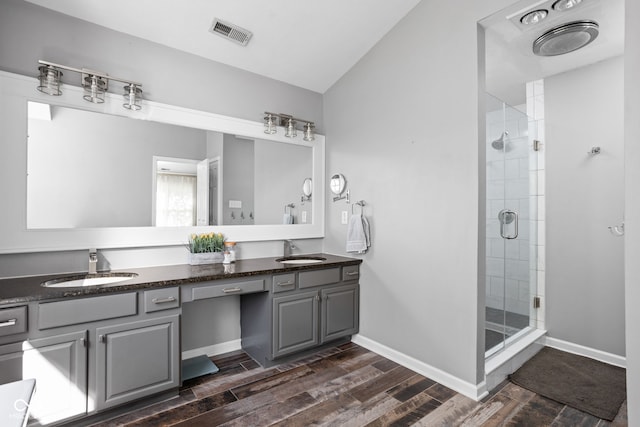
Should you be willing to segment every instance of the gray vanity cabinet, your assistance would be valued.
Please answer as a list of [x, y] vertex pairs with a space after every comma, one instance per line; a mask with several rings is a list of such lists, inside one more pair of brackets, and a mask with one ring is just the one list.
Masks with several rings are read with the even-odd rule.
[[36, 379], [36, 392], [30, 404], [30, 413], [33, 424], [47, 424], [72, 417], [87, 414], [87, 401], [86, 397], [87, 383], [86, 330], [79, 331], [19, 342], [0, 346], [0, 383], [32, 378]]
[[179, 315], [169, 316], [99, 328], [95, 330], [96, 341], [96, 375], [91, 388], [95, 396], [96, 409], [100, 410], [124, 403], [135, 399], [178, 387], [180, 383], [179, 366]]
[[10, 316], [12, 326], [20, 326], [7, 336], [0, 335], [0, 348], [0, 383], [32, 378], [36, 379], [36, 391], [30, 406], [30, 425], [58, 423], [77, 418], [133, 400], [179, 387], [179, 313], [179, 287], [135, 292], [118, 293], [94, 297], [66, 299], [34, 303], [16, 308], [0, 309], [0, 315]]
[[270, 366], [295, 354], [335, 340], [345, 339], [358, 332], [359, 322], [359, 298], [358, 265], [304, 271], [273, 276], [270, 292], [258, 294], [244, 295], [241, 300], [241, 318], [242, 348], [263, 366]]
[[294, 295], [278, 297], [273, 299], [273, 358], [314, 347], [319, 344], [319, 332], [318, 328], [319, 320], [319, 295], [317, 291], [298, 293]]
[[328, 342], [341, 337], [357, 333], [359, 328], [359, 288], [357, 284], [351, 284], [342, 286], [330, 288], [321, 290], [322, 310], [321, 339], [321, 343]]

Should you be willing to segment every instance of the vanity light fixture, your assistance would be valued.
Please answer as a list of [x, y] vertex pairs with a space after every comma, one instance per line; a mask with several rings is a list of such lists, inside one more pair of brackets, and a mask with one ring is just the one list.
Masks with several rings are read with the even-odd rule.
[[294, 117], [288, 114], [265, 112], [264, 123], [264, 133], [269, 134], [276, 134], [278, 125], [285, 127], [285, 136], [291, 138], [297, 137], [297, 130], [296, 125], [298, 122], [303, 123], [303, 141], [313, 141], [315, 138], [314, 130], [315, 126], [314, 122], [307, 120]]
[[94, 103], [103, 103], [105, 100], [105, 92], [107, 92], [110, 80], [117, 81], [125, 84], [125, 91], [124, 96], [126, 102], [122, 105], [128, 109], [137, 110], [141, 109], [142, 89], [140, 83], [134, 82], [124, 79], [114, 77], [102, 72], [85, 69], [81, 69], [53, 63], [47, 61], [39, 60], [40, 65], [38, 68], [40, 72], [38, 90], [49, 95], [58, 96], [62, 94], [60, 88], [61, 84], [62, 70], [72, 71], [81, 75], [81, 85], [84, 90], [83, 98], [88, 101]]
[[520, 22], [525, 25], [533, 25], [539, 23], [547, 17], [548, 13], [547, 9], [539, 9], [527, 13], [520, 18]]
[[264, 118], [265, 124], [265, 128], [264, 133], [269, 134], [275, 134], [277, 131], [277, 126], [275, 120], [274, 122], [274, 117], [275, 116], [268, 112]]
[[125, 102], [122, 107], [132, 110], [140, 110], [141, 106], [140, 104], [142, 97], [142, 90], [135, 84], [129, 84], [124, 87], [124, 95]]
[[43, 65], [38, 68], [40, 72], [39, 79], [39, 85], [37, 88], [39, 91], [49, 95], [56, 96], [60, 96], [62, 93], [60, 89], [62, 73], [61, 71], [51, 66], [47, 65]]
[[297, 131], [295, 127], [296, 121], [292, 118], [288, 118], [286, 126], [285, 137], [294, 138], [297, 136]]
[[314, 126], [313, 124], [308, 122], [304, 125], [303, 140], [306, 141], [313, 141], [315, 138], [313, 128], [314, 130]]
[[85, 93], [83, 97], [86, 101], [99, 104], [104, 102], [104, 94], [108, 87], [108, 83], [105, 79], [101, 77], [96, 75], [89, 74], [83, 77], [83, 87]]

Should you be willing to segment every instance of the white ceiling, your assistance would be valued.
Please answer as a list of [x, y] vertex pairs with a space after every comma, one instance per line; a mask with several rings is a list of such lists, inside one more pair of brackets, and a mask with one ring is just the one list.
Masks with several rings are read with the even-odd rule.
[[[32, 3], [112, 29], [304, 88], [323, 93], [342, 76], [421, 0], [166, 0], [25, 0]], [[253, 37], [245, 47], [210, 33], [209, 29], [215, 17], [253, 32]]]
[[[485, 28], [486, 40], [486, 90], [511, 105], [518, 105], [524, 102], [525, 94], [525, 83], [547, 77], [598, 62], [624, 53], [624, 0], [584, 0], [578, 6], [563, 12], [553, 11], [551, 7], [555, 0], [521, 0], [481, 21], [481, 25]], [[595, 20], [599, 25], [600, 34], [592, 43], [578, 50], [563, 55], [548, 57], [535, 56], [532, 51], [533, 42], [547, 31], [559, 25], [578, 20]], [[529, 11], [543, 8], [549, 11], [549, 16], [537, 25], [524, 26], [519, 21], [520, 17]]]

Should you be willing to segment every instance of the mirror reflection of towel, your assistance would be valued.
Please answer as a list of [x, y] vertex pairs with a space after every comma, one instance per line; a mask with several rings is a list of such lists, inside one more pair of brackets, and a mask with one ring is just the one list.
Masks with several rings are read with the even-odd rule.
[[347, 233], [346, 252], [365, 254], [371, 244], [370, 239], [370, 226], [368, 220], [361, 214], [356, 215], [352, 215], [349, 221], [348, 226]]
[[285, 213], [283, 216], [283, 224], [293, 224], [293, 216], [289, 213]]

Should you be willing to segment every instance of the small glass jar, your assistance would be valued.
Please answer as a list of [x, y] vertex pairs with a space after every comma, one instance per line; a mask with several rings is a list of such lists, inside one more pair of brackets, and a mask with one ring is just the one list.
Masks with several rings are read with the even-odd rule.
[[226, 253], [230, 254], [228, 258], [230, 262], [235, 262], [236, 260], [236, 242], [225, 241], [225, 253]]

